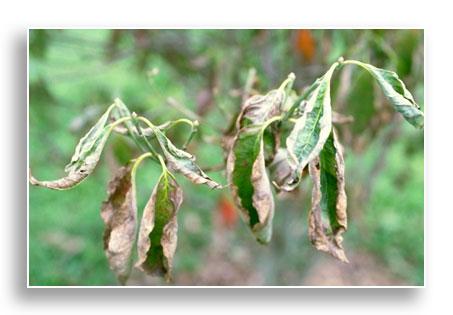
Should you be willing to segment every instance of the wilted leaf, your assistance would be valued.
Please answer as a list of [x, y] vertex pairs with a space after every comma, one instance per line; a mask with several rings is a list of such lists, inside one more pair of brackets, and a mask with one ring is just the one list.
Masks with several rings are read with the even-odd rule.
[[167, 165], [170, 170], [178, 171], [185, 176], [195, 184], [205, 184], [214, 189], [218, 189], [222, 187], [222, 186], [214, 181], [205, 174], [198, 166], [195, 162], [195, 157], [187, 152], [183, 150], [179, 149], [156, 127], [153, 131], [162, 149], [164, 154], [167, 161]]
[[176, 216], [183, 199], [182, 190], [172, 176], [167, 170], [164, 170], [160, 177], [144, 210], [139, 233], [138, 244], [138, 259], [136, 267], [152, 275], [164, 275], [169, 281], [171, 277], [172, 263], [177, 244], [177, 231], [178, 225]]
[[36, 179], [30, 174], [30, 182], [31, 184], [59, 190], [68, 189], [78, 184], [91, 174], [98, 162], [103, 149], [108, 138], [113, 128], [107, 124], [110, 113], [113, 107], [111, 106], [101, 117], [98, 121], [79, 142], [70, 163], [65, 168], [65, 172], [69, 173], [66, 177], [53, 181], [40, 181]]
[[357, 64], [367, 70], [377, 81], [383, 91], [385, 96], [397, 111], [402, 114], [407, 121], [417, 128], [423, 128], [424, 124], [424, 115], [415, 101], [411, 93], [406, 88], [404, 83], [399, 78], [395, 72], [378, 68], [368, 64], [357, 61], [350, 61], [349, 63]]
[[269, 168], [271, 175], [272, 183], [278, 188], [280, 187], [289, 180], [294, 172], [294, 170], [288, 160], [288, 154], [287, 149], [283, 148], [279, 148], [272, 162], [269, 166]]
[[280, 114], [282, 104], [285, 98], [285, 92], [280, 89], [276, 90], [273, 90], [265, 95], [257, 95], [253, 96], [246, 101], [243, 105], [243, 107], [237, 121], [237, 129], [250, 125], [256, 125], [261, 124], [271, 118]]
[[303, 170], [307, 165], [311, 161], [318, 155], [329, 135], [332, 127], [332, 117], [330, 93], [330, 82], [333, 72], [339, 63], [335, 63], [322, 78], [313, 85], [314, 89], [305, 106], [302, 116], [298, 118], [289, 136], [287, 137], [286, 142], [290, 162], [295, 171], [291, 177], [281, 188], [287, 191], [293, 190], [298, 184]]
[[233, 147], [228, 156], [227, 163], [227, 173], [229, 182], [236, 205], [240, 210], [243, 218], [249, 225], [259, 242], [266, 243], [270, 241], [272, 233], [272, 222], [274, 211], [274, 203], [269, 180], [265, 168], [265, 164], [263, 144], [263, 125], [242, 128], [236, 137]]
[[132, 165], [130, 162], [128, 165], [120, 168], [114, 178], [109, 182], [108, 189], [108, 199], [102, 204], [101, 216], [105, 224], [104, 239], [104, 249], [109, 262], [110, 267], [115, 273], [122, 284], [126, 282], [131, 269], [131, 254], [136, 235], [136, 220], [137, 210], [133, 169]]
[[[309, 163], [309, 171], [313, 182], [312, 201], [312, 205], [308, 216], [309, 218], [308, 230], [309, 238], [316, 249], [326, 252], [338, 259], [344, 262], [348, 262], [342, 246], [342, 234], [346, 228], [346, 196], [344, 192], [344, 168], [338, 151], [333, 152], [330, 148], [325, 154], [324, 158], [325, 166], [321, 166], [319, 158], [317, 158]], [[323, 212], [327, 212], [330, 224], [323, 222]], [[329, 160], [333, 158], [332, 153], [335, 155], [335, 161]]]
[[345, 189], [345, 169], [342, 148], [337, 138], [336, 132], [332, 128], [332, 131], [328, 138], [320, 155], [319, 163], [320, 167], [320, 179], [322, 199], [321, 200], [321, 207], [328, 215], [333, 235], [337, 244], [341, 247], [342, 239], [341, 234], [347, 230], [347, 216], [346, 212], [347, 204], [347, 199]]

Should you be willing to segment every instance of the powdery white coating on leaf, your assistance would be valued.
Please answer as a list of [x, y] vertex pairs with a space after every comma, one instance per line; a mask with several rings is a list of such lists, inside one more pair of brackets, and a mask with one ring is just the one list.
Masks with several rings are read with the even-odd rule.
[[349, 262], [343, 250], [341, 233], [343, 232], [342, 228], [338, 230], [336, 236], [327, 236], [326, 229], [322, 217], [321, 198], [322, 198], [320, 178], [320, 171], [318, 167], [319, 161], [320, 160], [316, 159], [309, 163], [309, 172], [313, 182], [312, 199], [312, 205], [308, 215], [308, 229], [309, 239], [316, 249], [330, 254], [334, 257], [344, 262]]
[[138, 255], [138, 259], [135, 266], [146, 273], [153, 275], [165, 275], [167, 280], [171, 280], [172, 263], [177, 244], [177, 231], [178, 227], [177, 220], [177, 214], [183, 199], [183, 194], [181, 189], [175, 180], [165, 170], [153, 190], [151, 197], [145, 207], [142, 218], [137, 245]]
[[110, 267], [115, 273], [122, 284], [126, 282], [129, 276], [131, 268], [131, 254], [136, 235], [136, 219], [137, 211], [135, 189], [133, 182], [132, 165], [129, 163], [128, 165], [120, 168], [114, 177], [109, 183], [108, 188], [108, 198], [103, 204], [101, 210], [101, 216], [105, 224], [104, 241], [104, 249], [109, 262]]

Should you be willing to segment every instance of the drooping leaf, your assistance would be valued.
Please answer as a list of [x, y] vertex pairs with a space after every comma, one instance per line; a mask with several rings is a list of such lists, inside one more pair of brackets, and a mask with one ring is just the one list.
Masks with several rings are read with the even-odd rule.
[[131, 268], [131, 255], [133, 246], [135, 241], [137, 221], [136, 222], [137, 210], [133, 169], [133, 165], [130, 163], [120, 168], [114, 177], [109, 183], [107, 200], [103, 204], [101, 210], [101, 216], [105, 224], [104, 239], [104, 249], [111, 269], [115, 273], [122, 284], [126, 282], [129, 276]]
[[324, 213], [327, 213], [329, 220], [332, 234], [336, 244], [341, 247], [342, 239], [342, 234], [347, 230], [347, 215], [346, 211], [347, 205], [347, 199], [345, 189], [345, 170], [342, 147], [337, 138], [336, 132], [332, 128], [332, 131], [324, 146], [324, 147], [319, 156], [321, 195], [321, 207]]
[[368, 64], [357, 61], [351, 61], [351, 63], [357, 64], [365, 69], [375, 78], [386, 97], [395, 109], [397, 111], [402, 114], [405, 119], [414, 126], [418, 128], [424, 128], [424, 115], [419, 106], [415, 101], [411, 93], [407, 89], [405, 85], [395, 72], [378, 68]]
[[153, 132], [155, 133], [156, 138], [160, 145], [167, 161], [167, 165], [170, 170], [176, 171], [187, 177], [191, 181], [196, 184], [205, 184], [213, 189], [220, 189], [222, 186], [214, 181], [205, 174], [201, 169], [195, 162], [195, 157], [187, 152], [178, 148], [166, 137], [164, 133], [157, 128], [154, 128]]
[[330, 93], [330, 83], [332, 75], [339, 63], [335, 63], [322, 78], [321, 78], [313, 85], [314, 89], [311, 93], [310, 97], [306, 103], [303, 113], [297, 120], [291, 132], [286, 140], [286, 144], [290, 162], [295, 171], [291, 177], [281, 188], [286, 191], [291, 191], [298, 185], [303, 170], [314, 158], [318, 156], [323, 147], [326, 140], [330, 133], [332, 126], [332, 115]]
[[60, 190], [68, 189], [78, 184], [91, 174], [98, 162], [103, 149], [108, 138], [113, 128], [107, 124], [110, 113], [113, 107], [111, 106], [101, 117], [95, 125], [81, 139], [76, 147], [75, 152], [69, 164], [65, 168], [67, 176], [57, 180], [51, 181], [40, 181], [36, 179], [30, 174], [30, 183], [34, 185]]
[[[341, 234], [343, 232], [342, 227], [336, 227], [337, 234], [333, 236], [332, 232], [326, 229], [326, 224], [323, 219], [323, 208], [329, 204], [326, 192], [328, 189], [322, 189], [321, 175], [319, 159], [317, 158], [309, 163], [309, 172], [313, 182], [312, 203], [308, 216], [308, 229], [309, 239], [316, 249], [330, 254], [336, 258], [344, 262], [348, 262], [347, 258], [344, 252], [341, 242], [342, 241]], [[341, 218], [336, 220], [340, 222]], [[323, 181], [325, 185], [327, 183]]]
[[265, 169], [265, 164], [263, 142], [263, 125], [251, 126], [241, 129], [235, 139], [233, 147], [228, 156], [227, 161], [227, 171], [228, 179], [236, 205], [240, 211], [243, 218], [250, 227], [258, 241], [262, 243], [268, 243], [272, 235], [272, 223], [274, 211], [274, 202], [268, 176]]
[[183, 199], [183, 195], [181, 189], [171, 174], [165, 169], [160, 177], [144, 210], [141, 223], [137, 245], [138, 251], [138, 260], [135, 266], [148, 274], [155, 275], [165, 275], [167, 280], [171, 280], [172, 263], [177, 244], [177, 231], [178, 225], [176, 216]]

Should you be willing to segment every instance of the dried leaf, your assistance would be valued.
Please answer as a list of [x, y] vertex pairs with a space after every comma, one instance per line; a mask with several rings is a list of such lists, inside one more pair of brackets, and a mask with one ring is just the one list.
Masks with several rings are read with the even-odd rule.
[[395, 72], [378, 68], [368, 64], [357, 61], [351, 61], [351, 63], [357, 64], [365, 69], [376, 79], [384, 94], [389, 101], [398, 112], [402, 114], [407, 121], [417, 128], [424, 128], [424, 115], [419, 106], [415, 101], [411, 93], [406, 88], [404, 83], [403, 83]]
[[183, 199], [183, 195], [181, 189], [171, 174], [165, 169], [159, 179], [159, 180], [152, 193], [151, 197], [145, 207], [141, 223], [138, 240], [138, 260], [135, 266], [148, 274], [155, 275], [164, 275], [169, 281], [171, 277], [172, 263], [177, 244], [177, 231], [178, 225], [176, 216]]
[[[342, 247], [342, 234], [346, 229], [346, 197], [344, 189], [344, 166], [342, 156], [335, 143], [333, 135], [325, 145], [329, 147], [324, 154], [321, 160], [317, 158], [310, 162], [309, 167], [309, 171], [313, 182], [312, 201], [312, 206], [309, 213], [309, 226], [308, 230], [309, 238], [316, 249], [326, 252], [338, 259], [344, 262], [349, 262]], [[329, 223], [323, 222], [322, 213], [327, 213], [329, 219]]]
[[115, 273], [122, 284], [126, 282], [129, 276], [131, 268], [131, 254], [136, 235], [136, 223], [137, 210], [133, 169], [132, 162], [127, 165], [120, 168], [114, 177], [109, 183], [108, 188], [108, 198], [103, 204], [101, 210], [101, 216], [105, 224], [104, 239], [104, 249], [109, 262], [110, 267]]
[[265, 164], [263, 144], [263, 126], [252, 126], [241, 129], [236, 138], [232, 149], [229, 153], [227, 161], [227, 171], [228, 179], [236, 205], [239, 209], [243, 218], [248, 224], [259, 242], [266, 243], [270, 241], [272, 233], [272, 223], [274, 212], [274, 203], [272, 193], [268, 176], [265, 169]]
[[36, 179], [30, 174], [30, 182], [32, 185], [36, 185], [53, 189], [62, 190], [71, 188], [81, 182], [92, 173], [98, 162], [103, 149], [112, 129], [109, 125], [107, 125], [110, 113], [113, 107], [110, 107], [101, 117], [98, 121], [79, 142], [70, 163], [65, 168], [65, 172], [69, 173], [66, 177], [53, 181], [40, 181]]
[[295, 171], [291, 178], [281, 188], [286, 191], [291, 191], [298, 185], [304, 168], [306, 167], [308, 163], [318, 156], [324, 145], [332, 129], [332, 117], [330, 93], [330, 82], [333, 72], [339, 63], [335, 63], [322, 78], [318, 79], [312, 86], [314, 88], [305, 106], [302, 116], [297, 119], [292, 131], [286, 140], [286, 143], [290, 162]]
[[283, 102], [285, 98], [285, 91], [278, 89], [280, 90], [273, 90], [265, 95], [257, 95], [253, 96], [247, 100], [244, 104], [241, 112], [237, 120], [237, 129], [250, 125], [256, 125], [261, 124], [273, 117], [279, 115], [281, 111], [281, 107]]
[[288, 154], [287, 149], [283, 148], [279, 148], [272, 162], [269, 166], [269, 168], [271, 175], [272, 182], [276, 187], [277, 189], [282, 186], [289, 180], [294, 172], [295, 171], [291, 165], [288, 160]]

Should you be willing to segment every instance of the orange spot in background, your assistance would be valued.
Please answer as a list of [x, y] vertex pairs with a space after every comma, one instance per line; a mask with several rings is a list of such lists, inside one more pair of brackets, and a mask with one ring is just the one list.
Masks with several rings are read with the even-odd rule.
[[222, 220], [222, 225], [223, 225], [230, 228], [234, 226], [236, 224], [237, 220], [237, 213], [234, 205], [232, 201], [224, 195], [222, 194], [218, 200], [218, 208], [220, 212], [221, 222]]
[[303, 57], [304, 61], [311, 63], [312, 62], [315, 55], [316, 50], [316, 46], [315, 41], [310, 30], [305, 30], [301, 29], [303, 30], [297, 30], [296, 37], [296, 42], [295, 44], [297, 53]]

